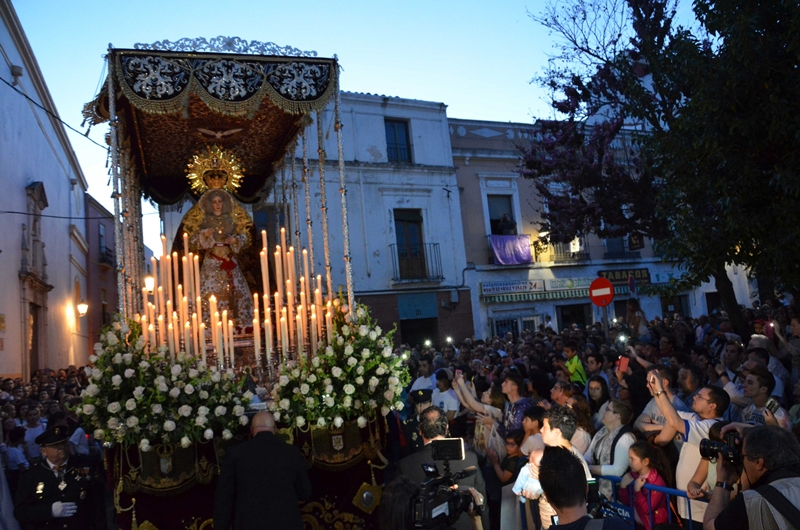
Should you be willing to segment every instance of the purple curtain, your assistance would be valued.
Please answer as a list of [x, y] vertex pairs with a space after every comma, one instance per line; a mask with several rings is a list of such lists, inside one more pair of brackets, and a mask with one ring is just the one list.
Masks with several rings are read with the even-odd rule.
[[522, 234], [524, 235], [491, 235], [490, 240], [493, 252], [495, 264], [510, 265], [533, 263], [530, 245], [530, 235]]

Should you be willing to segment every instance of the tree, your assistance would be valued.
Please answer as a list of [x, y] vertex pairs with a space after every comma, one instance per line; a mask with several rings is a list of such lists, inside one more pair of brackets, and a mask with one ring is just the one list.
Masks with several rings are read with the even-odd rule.
[[541, 15], [532, 17], [561, 38], [561, 48], [539, 80], [553, 90], [552, 108], [566, 116], [562, 121], [539, 121], [539, 139], [524, 151], [523, 175], [532, 179], [549, 207], [542, 213], [549, 240], [565, 243], [581, 233], [593, 232], [605, 238], [636, 233], [653, 238], [666, 259], [677, 259], [686, 274], [671, 287], [678, 292], [714, 277], [722, 301], [737, 331], [745, 337], [747, 330], [726, 272], [726, 264], [740, 264], [788, 289], [800, 286], [800, 270], [791, 256], [799, 225], [797, 155], [800, 128], [798, 66], [800, 10], [795, 3], [770, 0], [743, 3], [732, 0], [695, 0], [694, 11], [701, 27], [692, 31], [675, 24], [676, 0], [565, 0], [548, 4]]

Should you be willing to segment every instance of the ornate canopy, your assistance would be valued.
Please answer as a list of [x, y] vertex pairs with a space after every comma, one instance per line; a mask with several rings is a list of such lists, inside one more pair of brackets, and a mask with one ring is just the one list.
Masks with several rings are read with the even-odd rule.
[[[120, 122], [120, 149], [128, 149], [143, 193], [160, 204], [173, 204], [191, 192], [186, 169], [193, 156], [212, 144], [234, 152], [244, 171], [244, 178], [234, 194], [241, 202], [253, 203], [269, 193], [273, 183], [275, 171], [294, 142], [298, 132], [308, 124], [310, 112], [323, 109], [337, 89], [338, 65], [336, 59], [317, 58], [315, 53], [221, 37], [210, 42], [203, 40], [165, 41], [150, 45], [136, 45], [136, 49], [111, 49], [109, 57], [109, 67], [116, 93], [116, 115]], [[87, 119], [94, 124], [109, 120], [108, 90], [104, 90], [83, 110]], [[277, 55], [256, 55], [242, 53], [266, 53]]]

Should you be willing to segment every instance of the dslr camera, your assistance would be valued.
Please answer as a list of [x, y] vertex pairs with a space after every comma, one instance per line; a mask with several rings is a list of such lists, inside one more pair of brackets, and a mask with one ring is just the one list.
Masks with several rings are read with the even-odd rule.
[[701, 440], [699, 448], [700, 454], [703, 459], [714, 461], [718, 458], [721, 453], [723, 460], [735, 466], [742, 465], [742, 457], [741, 446], [739, 434], [735, 431], [731, 431], [724, 435], [724, 441], [719, 442], [708, 439]]
[[471, 493], [466, 490], [452, 489], [459, 480], [474, 475], [477, 471], [477, 467], [471, 466], [457, 473], [450, 473], [450, 460], [464, 460], [465, 456], [463, 441], [459, 438], [453, 438], [432, 441], [432, 460], [442, 460], [444, 473], [440, 474], [436, 464], [432, 463], [422, 464], [426, 479], [421, 485], [419, 491], [412, 500], [412, 521], [415, 528], [430, 529], [445, 528], [455, 523], [462, 514], [471, 510], [478, 516], [484, 507], [473, 506], [474, 500]]

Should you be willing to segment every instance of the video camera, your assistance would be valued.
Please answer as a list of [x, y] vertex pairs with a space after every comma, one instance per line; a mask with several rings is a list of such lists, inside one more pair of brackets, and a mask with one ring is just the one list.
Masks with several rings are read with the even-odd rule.
[[719, 442], [708, 439], [701, 439], [699, 447], [700, 454], [703, 459], [713, 461], [717, 459], [720, 453], [724, 461], [728, 462], [734, 466], [738, 466], [742, 464], [742, 450], [741, 443], [737, 443], [739, 440], [739, 434], [735, 431], [730, 431], [724, 437], [724, 442]]
[[435, 440], [431, 442], [432, 460], [443, 460], [444, 473], [440, 474], [436, 464], [432, 463], [422, 464], [426, 479], [421, 485], [419, 491], [412, 500], [412, 520], [414, 528], [431, 529], [447, 527], [455, 523], [462, 514], [471, 510], [479, 515], [483, 507], [473, 506], [474, 500], [470, 492], [466, 490], [452, 489], [457, 482], [476, 473], [478, 468], [471, 466], [459, 472], [451, 474], [450, 469], [450, 460], [465, 460], [463, 440], [459, 438]]

